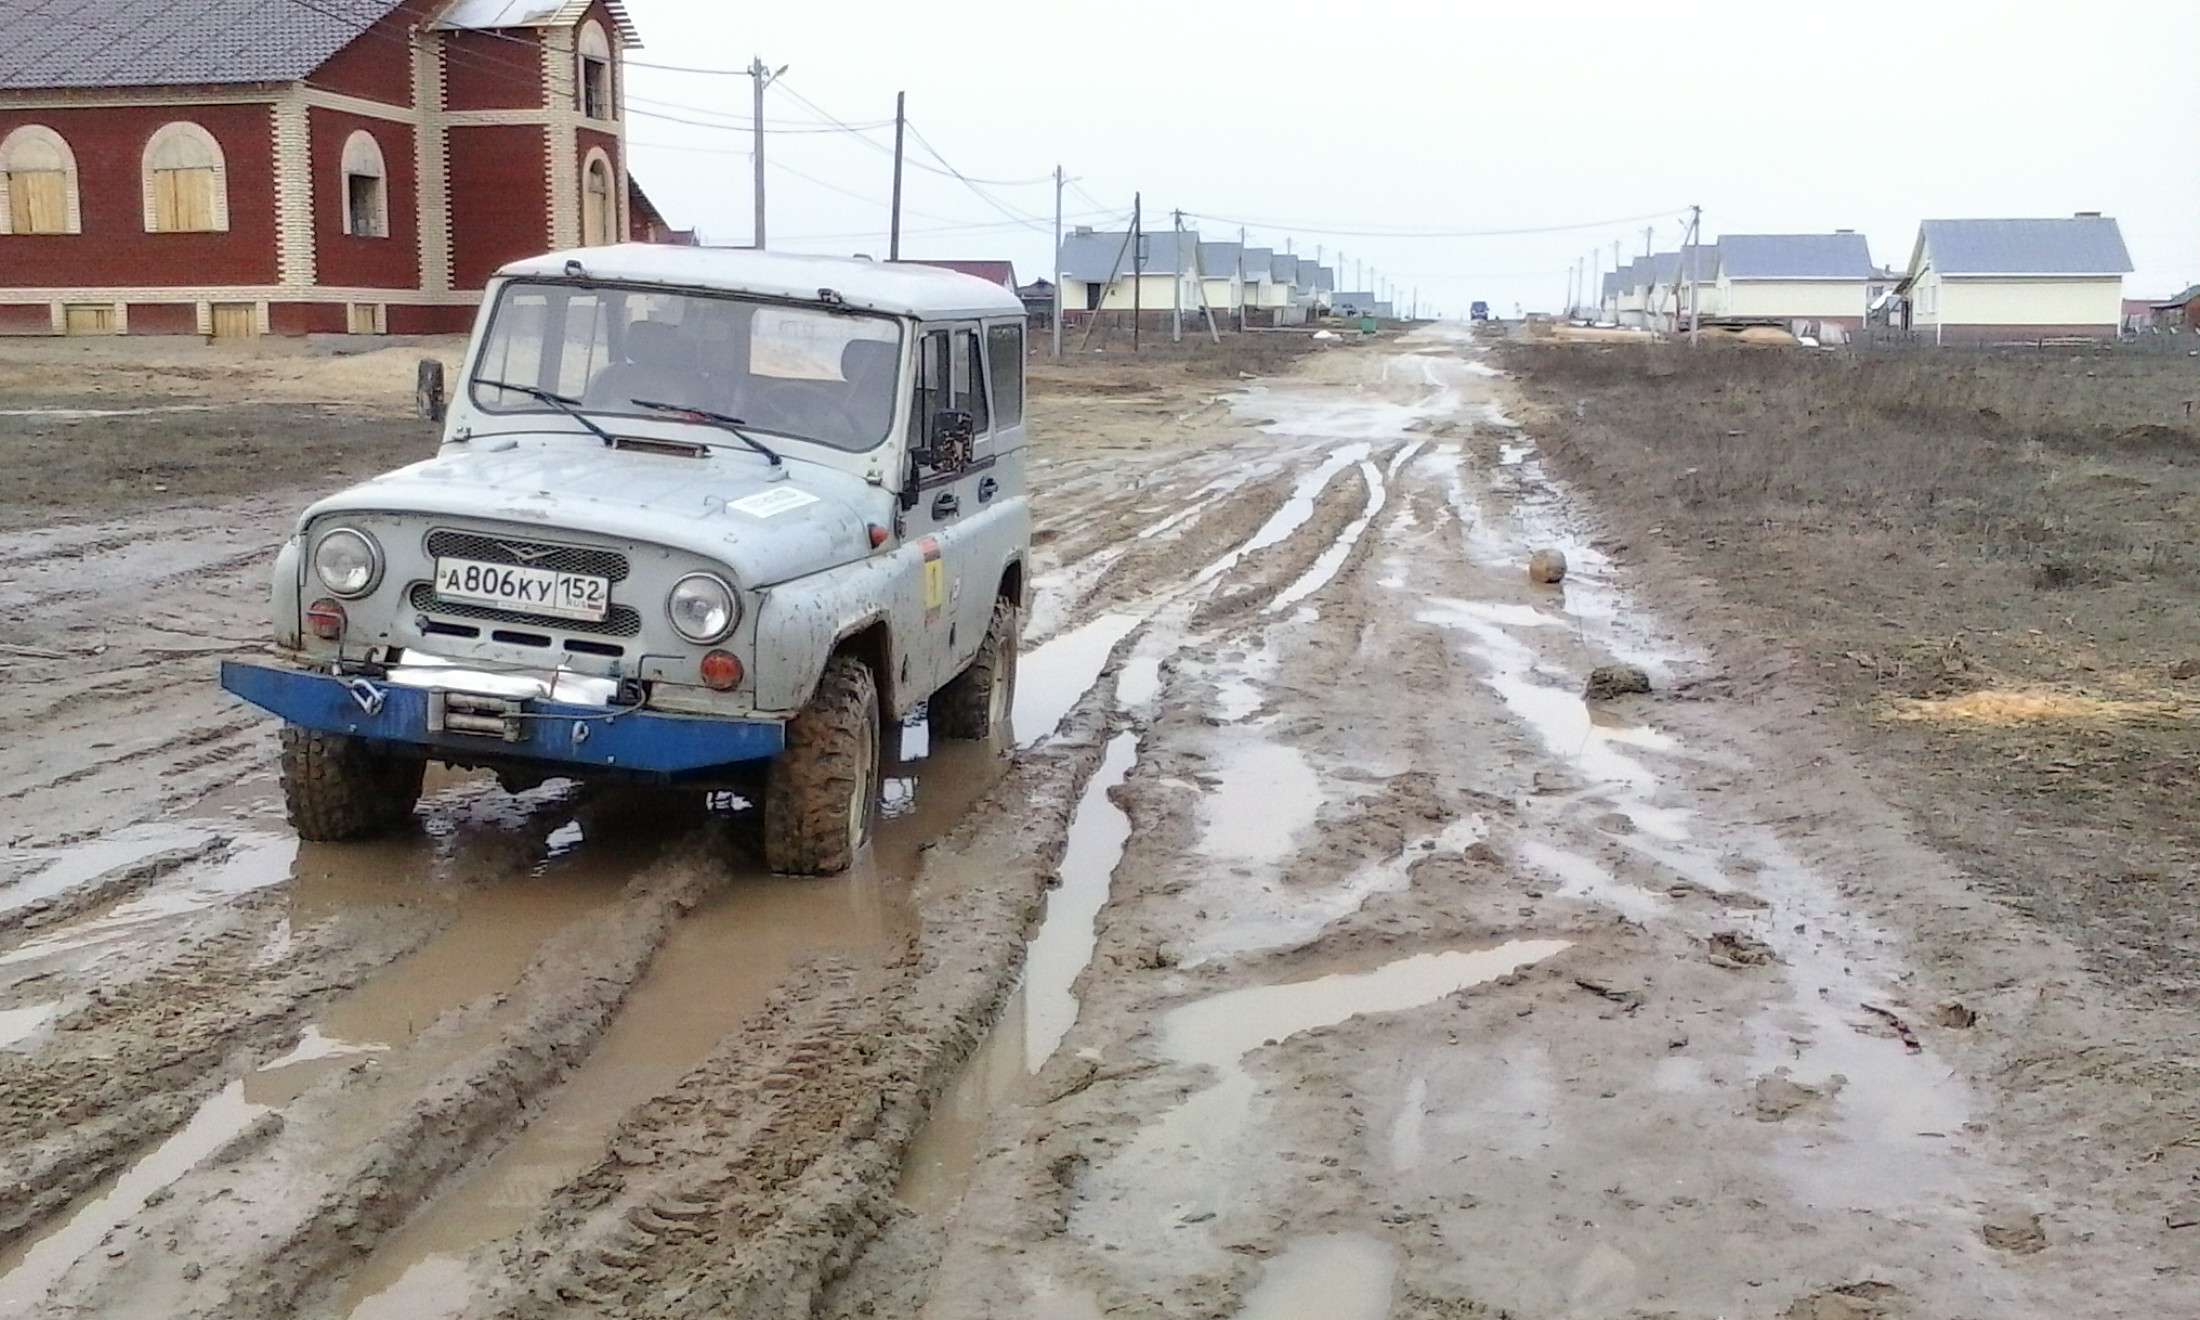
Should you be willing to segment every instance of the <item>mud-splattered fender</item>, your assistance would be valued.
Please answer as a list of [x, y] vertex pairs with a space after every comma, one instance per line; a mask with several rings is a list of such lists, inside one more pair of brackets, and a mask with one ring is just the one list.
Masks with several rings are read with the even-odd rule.
[[935, 667], [912, 658], [911, 650], [924, 646], [923, 559], [914, 542], [867, 559], [775, 585], [759, 593], [752, 672], [758, 711], [793, 712], [806, 703], [833, 648], [844, 638], [883, 622], [888, 632], [888, 673], [880, 676], [899, 718], [930, 693], [927, 677]]

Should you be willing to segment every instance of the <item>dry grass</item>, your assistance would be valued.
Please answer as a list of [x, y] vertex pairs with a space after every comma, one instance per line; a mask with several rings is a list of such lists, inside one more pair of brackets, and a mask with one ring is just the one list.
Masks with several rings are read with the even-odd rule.
[[1993, 891], [2075, 939], [2097, 966], [2149, 996], [2200, 995], [2200, 773], [2191, 719], [2200, 699], [2200, 431], [2184, 408], [2194, 389], [2190, 360], [2149, 355], [2001, 353], [1817, 354], [1645, 347], [1509, 345], [1505, 352], [1532, 405], [1522, 416], [1554, 470], [1590, 490], [1607, 523], [1606, 548], [1626, 559], [1648, 545], [1647, 561], [1718, 583], [1728, 635], [1792, 656], [1851, 723], [1855, 744], [1920, 829]]
[[1931, 535], [1950, 551], [2021, 560], [2042, 590], [2149, 575], [2200, 576], [2191, 530], [2200, 502], [2200, 428], [2186, 411], [2193, 369], [2183, 359], [2089, 354], [2076, 357], [1970, 354], [1838, 355], [1689, 350], [1679, 344], [1612, 348], [1519, 345], [1507, 350], [1513, 365], [1551, 390], [1573, 396], [1573, 413], [1619, 443], [1590, 443], [1581, 435], [1566, 460], [1735, 522], [1796, 517], [1828, 529], [1854, 526]]

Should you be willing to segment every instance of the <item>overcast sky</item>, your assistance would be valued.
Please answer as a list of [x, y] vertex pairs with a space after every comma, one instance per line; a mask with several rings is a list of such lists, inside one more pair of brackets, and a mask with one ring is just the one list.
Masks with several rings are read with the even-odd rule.
[[903, 256], [1012, 259], [1023, 281], [1049, 273], [1055, 165], [1068, 171], [1067, 222], [1121, 228], [1140, 190], [1148, 227], [1168, 227], [1177, 208], [1205, 235], [1294, 250], [1357, 263], [1451, 315], [1479, 297], [1504, 310], [1559, 306], [1576, 259], [1640, 255], [1648, 225], [1659, 251], [1673, 247], [1687, 206], [1703, 206], [1705, 234], [1862, 230], [1877, 262], [1905, 265], [1920, 218], [2057, 216], [2094, 209], [2119, 218], [2135, 263], [2126, 296], [2162, 297], [2200, 278], [2200, 0], [1857, 0], [1844, 4], [1704, 3], [1685, 10], [1616, 0], [1190, 4], [1143, 0], [1068, 5], [1020, 0], [828, 0], [737, 7], [722, 0], [625, 0], [645, 40], [629, 69], [631, 169], [670, 221], [718, 244], [750, 242], [749, 79], [644, 67], [744, 68], [754, 54], [786, 72], [765, 100], [767, 149], [770, 246], [787, 250], [885, 255], [894, 92], [907, 91], [911, 124], [974, 190], [913, 141], [905, 184]]

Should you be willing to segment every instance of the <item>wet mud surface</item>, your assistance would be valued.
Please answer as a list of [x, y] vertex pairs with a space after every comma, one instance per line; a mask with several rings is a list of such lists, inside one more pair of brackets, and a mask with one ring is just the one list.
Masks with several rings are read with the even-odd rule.
[[[2067, 945], [1920, 843], [1801, 690], [1757, 681], [1671, 616], [1705, 586], [1622, 569], [1597, 547], [1593, 511], [1549, 475], [1477, 344], [1440, 326], [1402, 341], [1340, 349], [1243, 387], [1163, 366], [1036, 369], [1038, 564], [1012, 727], [986, 747], [904, 733], [876, 846], [847, 877], [799, 882], [761, 873], [744, 813], [698, 803], [434, 775], [413, 831], [374, 846], [298, 845], [273, 801], [271, 728], [212, 688], [212, 659], [258, 648], [267, 556], [301, 496], [239, 493], [123, 516], [96, 506], [0, 535], [0, 1316], [843, 1317], [2072, 1316], [2179, 1313], [2200, 1265], [2200, 1229], [2172, 1227], [2200, 1169], [2189, 1131], [2141, 1122], [2128, 1072], [2177, 1062]], [[1653, 691], [1584, 701], [1591, 672], [1637, 666]], [[1563, 549], [1565, 582], [1531, 584], [1530, 551]]]

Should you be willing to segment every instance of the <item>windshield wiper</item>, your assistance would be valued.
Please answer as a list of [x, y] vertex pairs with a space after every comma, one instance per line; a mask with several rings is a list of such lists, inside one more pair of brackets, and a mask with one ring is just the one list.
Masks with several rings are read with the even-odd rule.
[[606, 447], [616, 447], [615, 438], [579, 411], [580, 401], [535, 386], [476, 378], [477, 384], [516, 392], [552, 405], [578, 422], [600, 439]]
[[712, 423], [727, 431], [769, 460], [775, 468], [783, 466], [783, 459], [779, 454], [743, 429], [747, 424], [744, 419], [689, 406], [636, 398], [630, 400], [635, 406], [692, 420]]

